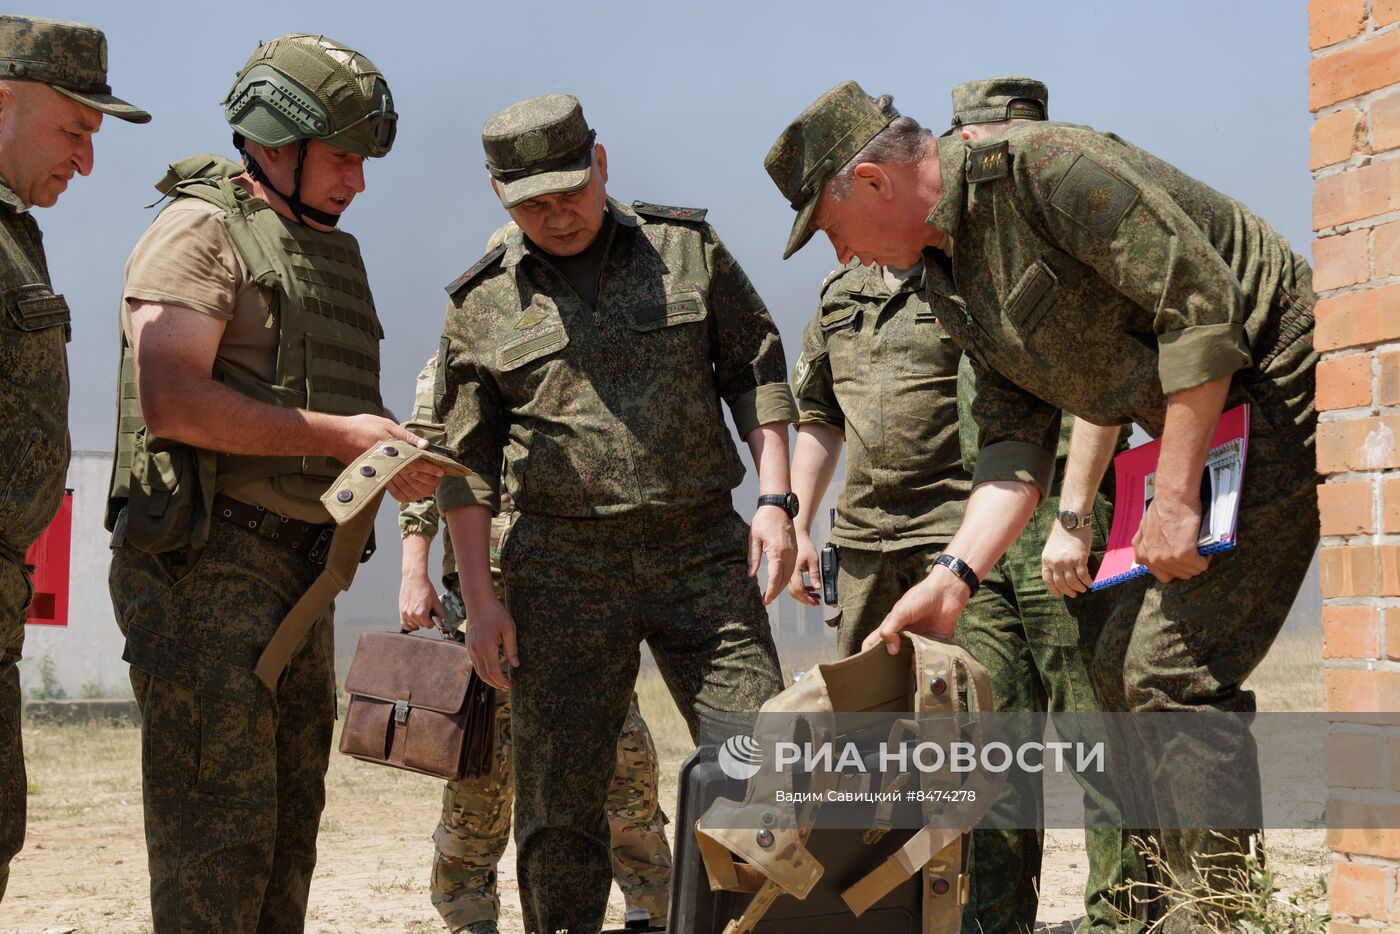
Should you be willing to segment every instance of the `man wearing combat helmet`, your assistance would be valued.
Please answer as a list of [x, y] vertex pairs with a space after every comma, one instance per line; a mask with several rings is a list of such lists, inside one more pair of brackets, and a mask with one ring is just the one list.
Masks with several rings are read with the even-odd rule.
[[[516, 759], [516, 837], [526, 931], [598, 931], [609, 884], [609, 838], [605, 807], [615, 748], [639, 669], [639, 642], [646, 640], [694, 736], [704, 715], [755, 709], [782, 685], [762, 597], [752, 577], [763, 553], [769, 560], [767, 599], [775, 597], [791, 572], [793, 553], [786, 425], [795, 415], [777, 329], [741, 269], [698, 210], [635, 202], [630, 208], [606, 197], [607, 156], [571, 95], [555, 94], [516, 103], [487, 120], [482, 136], [493, 189], [520, 228], [452, 283], [438, 367], [446, 445], [471, 471], [465, 482], [437, 492], [458, 556], [474, 663], [490, 682], [508, 687], [497, 657], [502, 645], [509, 663]], [[731, 492], [744, 472], [719, 406], [723, 399], [758, 468], [760, 497], [751, 532], [733, 510]], [[516, 519], [500, 548], [505, 605], [493, 593], [488, 552], [490, 517], [499, 510], [502, 456]]]
[[67, 303], [52, 291], [40, 230], [29, 209], [54, 205], [75, 174], [87, 175], [93, 167], [92, 136], [99, 130], [104, 113], [132, 123], [148, 123], [150, 114], [112, 95], [107, 82], [107, 48], [104, 33], [86, 24], [6, 14], [0, 16], [0, 296], [6, 308], [0, 315], [0, 410], [6, 414], [0, 429], [0, 899], [8, 885], [9, 863], [24, 844], [27, 786], [20, 730], [20, 689], [17, 665], [23, 647], [26, 612], [33, 590], [24, 556], [61, 504], [69, 455], [67, 343], [71, 319]]
[[[365, 56], [322, 36], [288, 35], [259, 46], [237, 77], [223, 105], [244, 164], [206, 154], [175, 162], [156, 188], [173, 199], [139, 241], [127, 264], [121, 314], [123, 338], [117, 452], [107, 519], [114, 536], [110, 585], [142, 718], [145, 817], [155, 929], [301, 930], [313, 866], [336, 707], [330, 607], [309, 607], [310, 633], [265, 673], [263, 651], [322, 571], [333, 526], [319, 499], [343, 466], [378, 441], [426, 444], [388, 418], [379, 394], [379, 342], [383, 336], [356, 239], [336, 229], [341, 216], [364, 186], [363, 160], [389, 153], [397, 119], [385, 78]], [[413, 500], [431, 492], [441, 471], [412, 463], [388, 487], [396, 499]]]

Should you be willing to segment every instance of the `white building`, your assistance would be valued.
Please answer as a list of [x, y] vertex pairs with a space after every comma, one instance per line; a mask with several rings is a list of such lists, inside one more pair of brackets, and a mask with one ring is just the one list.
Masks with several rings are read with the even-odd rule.
[[26, 697], [38, 681], [40, 661], [49, 659], [55, 680], [70, 695], [130, 696], [127, 667], [121, 659], [124, 641], [117, 627], [108, 589], [109, 534], [103, 527], [103, 517], [113, 455], [108, 451], [74, 451], [67, 476], [67, 486], [74, 491], [68, 626], [64, 627], [31, 624], [26, 627], [26, 638], [19, 668]]

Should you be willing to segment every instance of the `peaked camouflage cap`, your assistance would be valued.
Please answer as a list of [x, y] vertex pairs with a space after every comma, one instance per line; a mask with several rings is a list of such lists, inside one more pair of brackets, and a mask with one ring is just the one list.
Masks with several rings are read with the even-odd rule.
[[951, 124], [953, 128], [964, 125], [1017, 119], [1048, 120], [1048, 88], [1043, 82], [1028, 77], [1008, 76], [960, 83], [951, 90], [953, 113]]
[[530, 98], [513, 104], [489, 118], [482, 129], [482, 142], [486, 157], [486, 167], [498, 184], [499, 196], [504, 207], [509, 208], [543, 195], [575, 191], [589, 185], [596, 132], [588, 127], [579, 100], [570, 94], [552, 94]]
[[59, 93], [101, 112], [132, 123], [148, 123], [151, 118], [149, 113], [113, 95], [107, 81], [107, 42], [102, 30], [88, 24], [0, 13], [0, 78], [45, 83]]
[[365, 56], [328, 37], [308, 34], [289, 34], [259, 45], [239, 72], [223, 103], [227, 122], [239, 134], [274, 149], [300, 140], [315, 139], [362, 156], [381, 157], [389, 153], [396, 135], [397, 116], [388, 84], [380, 70]]
[[816, 100], [782, 132], [765, 157], [764, 165], [777, 187], [797, 213], [784, 253], [785, 260], [806, 244], [812, 235], [811, 222], [823, 185], [841, 169], [873, 138], [900, 115], [892, 106], [881, 107], [877, 99], [871, 97], [854, 81], [848, 80], [831, 89]]

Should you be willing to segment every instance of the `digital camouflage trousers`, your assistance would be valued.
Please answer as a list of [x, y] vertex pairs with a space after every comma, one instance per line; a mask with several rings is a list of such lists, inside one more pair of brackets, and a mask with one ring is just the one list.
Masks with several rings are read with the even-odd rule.
[[[1100, 594], [1087, 593], [1068, 599], [1052, 596], [1041, 577], [1041, 552], [1056, 519], [1059, 498], [1052, 496], [1036, 510], [1022, 533], [991, 572], [959, 621], [956, 640], [990, 671], [997, 711], [1087, 714], [1101, 710], [1091, 671], [1095, 647], [1104, 624], [1108, 604]], [[971, 891], [963, 922], [965, 931], [992, 934], [1031, 934], [1038, 909], [1043, 832], [1031, 828], [1044, 823], [1041, 775], [1032, 773], [1006, 783], [987, 817], [1004, 829], [990, 828], [973, 831]], [[1081, 934], [1136, 930], [1127, 919], [1131, 910], [1124, 883], [1141, 877], [1140, 863], [1119, 808], [1113, 775], [1088, 770], [1074, 774], [1083, 792], [1087, 873], [1084, 890], [1085, 917], [1077, 930]], [[1104, 736], [1078, 734], [1095, 729], [1096, 718], [1072, 716], [1054, 719], [1060, 741], [1094, 743]], [[1093, 511], [1094, 556], [1101, 556], [1111, 520], [1111, 503], [1100, 495]], [[1007, 737], [1013, 742], [1041, 737]]]
[[516, 624], [520, 663], [511, 683], [516, 792], [515, 832], [525, 929], [528, 934], [592, 934], [600, 929], [606, 905], [612, 851], [606, 808], [618, 744], [639, 669], [641, 642], [646, 641], [693, 738], [704, 741], [703, 716], [754, 710], [783, 687], [776, 651], [757, 586], [746, 572], [748, 526], [734, 513], [727, 494], [720, 503], [692, 510], [651, 510], [620, 518], [577, 520], [520, 515], [502, 545], [502, 570], [508, 606]]
[[[1043, 503], [1005, 557], [994, 567], [958, 622], [957, 639], [991, 674], [997, 710], [1015, 712], [1089, 712], [1098, 710], [1089, 663], [1107, 609], [1101, 599], [1081, 596], [1070, 602], [1050, 595], [1040, 576], [1040, 554], [1057, 510], [1056, 498]], [[1031, 931], [1037, 912], [1042, 833], [1034, 829], [984, 829], [974, 832], [971, 893], [963, 924], [964, 931], [1015, 934]], [[854, 654], [903, 593], [927, 576], [927, 568], [945, 544], [931, 544], [888, 552], [842, 547], [838, 579], [840, 616], [837, 639], [841, 655]], [[1137, 860], [1126, 832], [1120, 829], [1111, 788], [1100, 788], [1088, 774], [1077, 776], [1085, 794], [1087, 870], [1083, 932], [1120, 931], [1122, 900], [1113, 890], [1136, 871]], [[1041, 786], [1036, 782], [1005, 786], [994, 807], [1010, 826], [1032, 828], [1041, 822]], [[1095, 512], [1095, 540], [1101, 552], [1107, 533], [1110, 505], [1101, 497]]]
[[[444, 790], [442, 818], [434, 835], [435, 852], [431, 882], [432, 900], [451, 931], [460, 931], [473, 921], [498, 919], [500, 907], [496, 869], [508, 843], [514, 792], [510, 694], [497, 693], [493, 769], [487, 776], [447, 783]], [[646, 910], [654, 924], [664, 925], [667, 915], [672, 856], [665, 835], [666, 817], [658, 801], [658, 766], [655, 748], [634, 696], [616, 744], [616, 762], [606, 806], [610, 834], [612, 872], [628, 908]]]
[[313, 869], [335, 711], [333, 627], [329, 612], [317, 622], [292, 658], [273, 694], [253, 674], [258, 656], [289, 609], [321, 569], [267, 539], [223, 521], [215, 521], [208, 544], [201, 551], [152, 555], [125, 544], [114, 549], [109, 583], [119, 623], [126, 637], [132, 684], [142, 715], [142, 777], [153, 920], [155, 931], [301, 932]]
[[11, 862], [21, 849], [25, 840], [27, 800], [27, 783], [21, 736], [21, 696], [18, 665], [24, 640], [26, 612], [33, 593], [31, 582], [24, 567], [5, 557], [0, 557], [0, 901], [7, 887]]
[[[1195, 712], [1204, 723], [1189, 736], [1159, 728], [1150, 716], [1132, 720], [1154, 768], [1140, 783], [1162, 831], [1160, 845], [1168, 867], [1183, 888], [1235, 888], [1245, 854], [1257, 846], [1262, 807], [1256, 747], [1247, 722], [1256, 700], [1243, 683], [1264, 658], [1283, 625], [1316, 550], [1320, 534], [1316, 499], [1314, 381], [1315, 356], [1309, 332], [1281, 351], [1264, 373], [1253, 369], [1238, 377], [1227, 407], [1242, 398], [1253, 405], [1235, 549], [1211, 556], [1209, 569], [1192, 579], [1162, 584], [1149, 577], [1108, 589], [1112, 603], [1092, 667], [1105, 709], [1139, 712]], [[1236, 828], [1209, 828], [1207, 819], [1193, 816], [1198, 803], [1238, 802]], [[1176, 911], [1165, 929], [1190, 931], [1200, 920], [1189, 911]]]

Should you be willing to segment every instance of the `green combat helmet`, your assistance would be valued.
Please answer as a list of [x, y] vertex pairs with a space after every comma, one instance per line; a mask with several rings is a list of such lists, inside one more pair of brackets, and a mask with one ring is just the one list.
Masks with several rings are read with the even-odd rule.
[[397, 120], [389, 87], [380, 70], [365, 56], [321, 35], [291, 34], [260, 44], [238, 74], [223, 103], [226, 119], [234, 131], [234, 144], [243, 154], [251, 176], [265, 185], [271, 185], [262, 168], [244, 149], [245, 138], [273, 148], [301, 141], [296, 180], [291, 195], [279, 191], [299, 220], [307, 218], [334, 227], [339, 216], [309, 208], [299, 200], [301, 162], [307, 140], [315, 139], [361, 156], [382, 157], [390, 151], [395, 137]]

